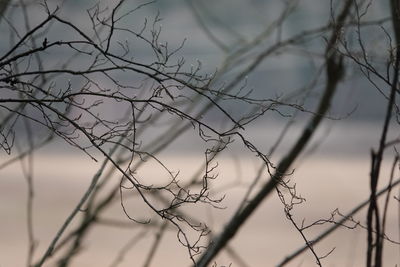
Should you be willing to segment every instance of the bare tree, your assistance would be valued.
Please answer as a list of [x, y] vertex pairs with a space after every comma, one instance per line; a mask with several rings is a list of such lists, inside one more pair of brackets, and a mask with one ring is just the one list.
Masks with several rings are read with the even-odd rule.
[[[397, 129], [399, 112], [397, 102], [400, 55], [398, 51], [399, 21], [398, 2], [393, 0], [385, 17], [369, 18], [375, 1], [332, 1], [322, 5], [328, 15], [322, 24], [291, 32], [285, 26], [304, 4], [296, 0], [280, 1], [279, 13], [255, 35], [245, 36], [228, 22], [214, 16], [203, 1], [187, 1], [187, 6], [206, 37], [224, 55], [217, 70], [206, 68], [202, 60], [192, 59], [184, 53], [186, 39], [172, 42], [163, 39], [162, 15], [158, 11], [149, 16], [145, 11], [158, 5], [153, 2], [137, 4], [127, 1], [97, 3], [87, 9], [84, 19], [74, 20], [65, 11], [68, 1], [2, 1], [0, 7], [1, 24], [7, 34], [0, 55], [0, 146], [5, 158], [0, 164], [0, 170], [19, 162], [27, 184], [26, 220], [28, 243], [27, 266], [69, 266], [82, 253], [93, 229], [103, 226], [138, 230], [110, 262], [112, 267], [120, 264], [139, 242], [150, 234], [154, 235], [142, 265], [151, 266], [167, 233], [173, 232], [194, 266], [217, 266], [216, 257], [222, 250], [227, 252], [231, 260], [240, 266], [247, 266], [246, 260], [230, 243], [258, 207], [275, 193], [283, 210], [282, 217], [288, 220], [305, 245], [282, 260], [279, 266], [284, 266], [305, 251], [309, 252], [318, 266], [322, 266], [334, 249], [321, 253], [315, 246], [338, 229], [364, 229], [367, 236], [366, 266], [382, 266], [384, 241], [400, 244], [386, 232], [390, 202], [398, 204], [399, 200], [390, 197], [394, 187], [399, 185], [397, 166], [399, 136], [389, 140], [390, 127]], [[337, 120], [351, 116], [352, 111], [332, 115], [331, 108], [336, 105], [335, 95], [340, 88], [360, 79], [377, 89], [385, 100], [386, 109], [378, 149], [372, 152], [369, 198], [344, 214], [337, 209], [328, 213], [328, 218], [310, 222], [300, 221], [295, 208], [306, 200], [291, 179], [295, 176], [294, 164], [304, 157], [323, 120]], [[52, 144], [62, 147], [66, 144], [86, 155], [89, 161], [97, 161], [97, 169], [84, 193], [45, 248], [37, 249], [40, 238], [35, 232], [35, 191], [34, 158], [42, 148]], [[219, 210], [225, 207], [224, 188], [218, 188], [219, 160], [222, 156], [238, 151], [243, 158], [249, 154], [256, 160], [258, 168], [254, 177], [247, 173], [243, 174], [248, 182], [236, 182], [225, 184], [228, 188], [246, 188], [232, 216], [225, 221], [221, 231], [216, 231], [207, 219], [193, 211], [198, 208], [209, 207]], [[274, 86], [264, 84], [259, 93], [248, 84], [248, 77], [269, 61], [284, 60], [285, 56], [297, 56], [311, 63], [314, 68], [309, 77], [288, 92], [273, 94], [262, 92]], [[191, 175], [183, 175], [168, 164], [168, 148], [180, 140], [190, 143], [203, 158]], [[286, 123], [268, 149], [254, 140], [249, 128], [262, 123], [267, 116], [277, 116]], [[384, 152], [392, 149], [394, 157], [388, 181], [382, 190], [378, 186]], [[363, 34], [364, 29], [381, 33], [388, 52], [383, 53], [368, 45], [369, 37]], [[288, 138], [295, 120], [307, 121], [295, 141]], [[123, 210], [124, 215], [119, 218], [107, 218], [107, 209]], [[368, 206], [365, 223], [357, 219], [356, 213]], [[140, 172], [145, 169], [159, 169], [156, 179]], [[310, 234], [321, 225], [332, 225], [314, 237]], [[285, 147], [280, 159], [274, 159], [277, 149]], [[386, 196], [382, 212], [378, 200], [379, 196]], [[133, 203], [146, 212], [134, 212]], [[293, 146], [282, 146], [289, 141]]]

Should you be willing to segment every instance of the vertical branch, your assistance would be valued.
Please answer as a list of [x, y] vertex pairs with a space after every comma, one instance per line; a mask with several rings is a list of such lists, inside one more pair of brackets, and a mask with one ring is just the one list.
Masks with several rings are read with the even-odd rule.
[[[382, 221], [382, 235], [385, 235], [385, 229], [386, 225], [387, 213], [388, 210], [390, 197], [392, 189], [392, 184], [393, 182], [395, 169], [397, 164], [399, 160], [399, 156], [395, 156], [395, 158], [393, 162], [390, 176], [388, 188], [389, 188], [387, 193], [386, 196], [383, 212]], [[383, 244], [384, 240], [382, 237], [381, 241], [381, 245], [382, 249], [383, 252]]]
[[[29, 153], [28, 158], [28, 170], [26, 176], [28, 186], [27, 209], [27, 220], [28, 242], [28, 249], [27, 266], [31, 266], [36, 245], [34, 233], [33, 211], [34, 197], [33, 169], [34, 164], [33, 159], [33, 153]], [[28, 136], [29, 147], [32, 148], [34, 147], [33, 140], [33, 135], [29, 121], [25, 119], [24, 122], [25, 122]]]
[[373, 266], [372, 263], [374, 258], [374, 266], [378, 267], [382, 266], [382, 242], [383, 244], [379, 212], [376, 196], [376, 193], [384, 150], [389, 126], [395, 101], [398, 81], [400, 58], [399, 44], [400, 30], [399, 22], [400, 24], [399, 2], [396, 0], [391, 0], [392, 23], [394, 31], [396, 44], [396, 56], [394, 64], [394, 68], [393, 79], [391, 84], [390, 95], [388, 101], [386, 112], [378, 149], [377, 153], [372, 150], [371, 159], [370, 188], [371, 192], [370, 199], [370, 203], [367, 214], [367, 227], [368, 231], [367, 240], [367, 267]]
[[27, 156], [27, 160], [26, 166], [24, 162], [24, 157], [19, 158], [21, 164], [21, 168], [25, 177], [27, 185], [26, 213], [26, 222], [28, 241], [27, 265], [28, 267], [32, 265], [32, 261], [36, 245], [34, 230], [33, 216], [34, 214], [33, 210], [34, 198], [34, 181], [33, 177], [34, 171], [34, 156], [33, 158], [34, 149], [33, 134], [29, 120], [25, 118], [23, 119], [25, 130], [27, 135], [27, 139], [28, 145], [30, 151]]

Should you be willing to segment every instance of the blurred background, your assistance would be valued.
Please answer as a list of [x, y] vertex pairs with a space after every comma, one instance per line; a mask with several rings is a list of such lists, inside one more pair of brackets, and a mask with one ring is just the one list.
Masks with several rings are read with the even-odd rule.
[[[217, 73], [212, 88], [225, 88], [269, 48], [299, 34], [327, 25], [340, 6], [342, 1], [303, 1], [171, 0], [154, 2], [141, 6], [144, 1], [125, 1], [119, 10], [121, 14], [140, 7], [120, 21], [119, 27], [140, 30], [145, 26], [160, 29], [159, 42], [173, 50], [183, 45], [174, 58], [184, 58], [186, 69], [194, 68], [201, 62], [201, 73]], [[320, 219], [329, 219], [335, 210], [346, 214], [369, 197], [369, 180], [371, 161], [371, 149], [377, 149], [386, 109], [388, 86], [376, 77], [371, 81], [364, 76], [360, 66], [345, 58], [346, 74], [335, 95], [327, 117], [292, 168], [291, 184], [295, 184], [297, 193], [306, 200], [292, 210], [296, 222], [308, 224]], [[39, 148], [29, 157], [18, 159], [18, 155], [25, 150], [29, 142], [23, 123], [15, 123], [15, 143], [12, 154], [0, 153], [0, 266], [27, 266], [28, 244], [27, 216], [28, 190], [26, 173], [30, 173], [34, 185], [33, 228], [35, 247], [32, 262], [36, 262], [44, 252], [60, 227], [77, 204], [101, 165], [103, 155], [93, 150], [89, 150], [96, 161], [76, 147], [57, 137]], [[322, 94], [326, 80], [321, 73], [324, 63], [323, 55], [329, 31], [318, 31], [303, 41], [276, 49], [235, 85], [237, 91], [242, 90], [255, 99], [278, 99], [291, 104], [272, 109], [245, 126], [241, 132], [264, 154], [275, 149], [269, 159], [276, 164], [295, 143], [313, 113]], [[229, 244], [231, 251], [222, 251], [215, 260], [216, 266], [276, 266], [288, 255], [304, 245], [304, 241], [285, 215], [281, 201], [274, 193], [261, 205]], [[144, 266], [160, 228], [131, 222], [124, 213], [117, 197], [116, 201], [104, 210], [99, 221], [85, 236], [78, 254], [70, 261], [69, 266]], [[224, 228], [256, 177], [262, 162], [237, 139], [215, 158], [219, 167], [212, 172], [219, 177], [212, 181], [211, 195], [223, 199], [216, 209], [208, 205], [191, 206], [182, 210], [200, 219], [217, 234]], [[211, 145], [199, 137], [198, 129], [187, 129], [156, 153], [158, 159], [184, 182], [193, 176], [205, 160], [205, 152]], [[366, 244], [366, 230], [359, 226], [354, 229], [340, 228], [315, 246], [316, 252], [327, 257], [321, 260], [324, 266], [365, 266]], [[377, 69], [384, 73], [390, 27], [389, 1], [364, 1], [360, 6], [363, 21], [371, 23], [361, 29], [365, 47]], [[46, 18], [43, 1], [10, 1], [0, 26], [2, 56], [26, 31], [26, 22], [33, 27]], [[192, 264], [186, 249], [177, 240], [176, 229], [168, 226], [149, 266], [188, 266]], [[392, 241], [386, 241], [384, 248], [384, 266], [395, 266], [400, 263], [399, 190], [395, 187], [388, 210], [386, 234]], [[58, 15], [74, 23], [88, 33], [92, 30], [87, 10], [96, 7], [97, 1], [69, 1], [46, 1], [51, 9], [59, 8]], [[152, 150], [157, 142], [171, 133], [170, 126], [176, 122], [166, 115], [154, 123], [141, 125], [140, 146]], [[156, 184], [168, 177], [165, 170], [152, 158], [135, 170], [135, 174], [147, 184]], [[157, 220], [136, 194], [122, 196], [129, 214], [136, 218]], [[154, 51], [139, 38], [131, 41], [130, 56], [146, 65], [154, 61]], [[229, 99], [220, 103], [233, 117], [239, 119], [251, 114], [252, 105]], [[126, 113], [126, 107], [116, 102], [106, 103], [96, 110], [112, 122]], [[394, 146], [384, 154], [379, 188], [387, 187], [396, 150]], [[201, 117], [204, 122], [219, 129], [228, 129], [226, 118], [215, 106]], [[42, 57], [45, 66], [60, 66], [70, 54], [66, 49], [45, 52]], [[49, 42], [78, 38], [54, 23], [45, 34]], [[122, 73], [115, 74], [119, 81], [139, 86], [146, 83], [140, 74]], [[314, 255], [307, 251], [286, 266], [316, 266]], [[32, 124], [33, 140], [39, 144], [48, 136], [48, 128]], [[325, 223], [305, 231], [311, 240], [333, 224]], [[360, 49], [352, 27], [348, 32], [348, 45], [355, 53]], [[82, 83], [79, 77], [61, 77], [55, 81], [60, 88], [69, 78], [73, 88]], [[122, 176], [115, 172], [99, 196], [120, 182]], [[399, 140], [399, 129], [396, 121], [390, 128], [387, 140]], [[354, 216], [354, 220], [365, 226], [367, 213], [365, 208]], [[116, 1], [102, 1], [97, 8], [109, 13]], [[70, 64], [78, 68], [88, 64], [87, 58], [80, 56]], [[100, 76], [95, 80], [105, 88], [113, 88], [113, 82]], [[84, 216], [78, 215], [68, 229], [67, 233], [80, 224]], [[59, 266], [57, 253], [43, 266]], [[127, 33], [115, 32], [114, 39], [124, 43]], [[266, 172], [255, 188], [259, 188], [270, 177]], [[193, 112], [201, 109], [206, 103], [200, 99]], [[0, 119], [7, 117], [7, 110], [2, 107]], [[21, 61], [21, 66], [29, 70], [29, 63]], [[282, 22], [276, 23], [288, 7]], [[287, 126], [287, 130], [275, 150], [277, 143]], [[118, 52], [117, 42], [110, 47]], [[398, 179], [398, 164], [394, 176]], [[292, 106], [303, 106], [302, 111]]]

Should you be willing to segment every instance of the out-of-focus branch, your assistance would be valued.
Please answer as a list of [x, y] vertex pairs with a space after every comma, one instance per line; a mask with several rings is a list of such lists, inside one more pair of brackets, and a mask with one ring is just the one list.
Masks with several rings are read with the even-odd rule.
[[211, 261], [236, 233], [243, 224], [261, 203], [273, 190], [282, 180], [287, 171], [306, 145], [315, 131], [329, 108], [331, 99], [339, 82], [343, 76], [343, 72], [342, 57], [336, 52], [337, 46], [343, 26], [350, 13], [353, 0], [347, 0], [344, 4], [342, 10], [337, 18], [332, 34], [327, 44], [326, 51], [326, 72], [327, 78], [325, 91], [320, 101], [319, 106], [313, 117], [294, 146], [278, 165], [274, 175], [273, 175], [268, 183], [264, 185], [262, 189], [252, 198], [244, 208], [236, 212], [225, 227], [221, 234], [212, 240], [209, 246], [198, 261], [196, 266], [201, 267], [207, 266]]
[[198, 23], [201, 27], [204, 32], [211, 41], [217, 45], [220, 49], [226, 53], [229, 51], [229, 47], [222, 41], [211, 31], [202, 18], [200, 13], [197, 9], [193, 1], [191, 0], [189, 0], [185, 2], [187, 2]]
[[0, 23], [1, 21], [1, 20], [5, 13], [10, 2], [10, 0], [1, 0], [0, 3]]
[[76, 215], [82, 208], [84, 204], [87, 200], [95, 187], [107, 164], [109, 161], [109, 157], [112, 157], [119, 145], [115, 145], [110, 151], [108, 156], [103, 162], [97, 173], [93, 177], [91, 182], [89, 186], [76, 207], [74, 209], [65, 221], [61, 228], [59, 230], [54, 238], [51, 242], [45, 253], [34, 267], [39, 267], [43, 265], [47, 258], [51, 256], [56, 245], [59, 240], [66, 229], [72, 221]]

